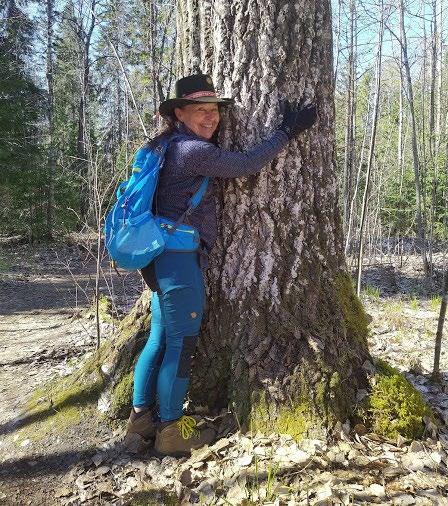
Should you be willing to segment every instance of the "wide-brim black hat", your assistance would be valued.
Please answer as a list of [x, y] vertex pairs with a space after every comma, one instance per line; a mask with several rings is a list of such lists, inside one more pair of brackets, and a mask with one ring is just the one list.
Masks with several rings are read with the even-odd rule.
[[174, 108], [194, 103], [218, 103], [224, 106], [233, 104], [233, 99], [218, 97], [215, 91], [212, 79], [209, 75], [199, 74], [183, 77], [175, 83], [175, 90], [176, 98], [168, 99], [161, 103], [159, 107], [159, 113], [163, 116], [170, 116], [173, 112]]

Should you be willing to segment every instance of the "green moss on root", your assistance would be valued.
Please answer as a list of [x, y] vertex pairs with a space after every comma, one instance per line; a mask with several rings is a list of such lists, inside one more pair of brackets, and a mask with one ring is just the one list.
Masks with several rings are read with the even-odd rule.
[[136, 492], [124, 497], [125, 503], [128, 506], [158, 506], [162, 504], [166, 506], [175, 506], [179, 504], [179, 501], [176, 495], [167, 491], [163, 490], [155, 490], [147, 489]]
[[[121, 321], [119, 329], [119, 336], [115, 346], [120, 346], [127, 341], [131, 337], [139, 332], [147, 332], [150, 326], [151, 314], [148, 309], [148, 299], [146, 298], [141, 307], [139, 304]], [[144, 296], [149, 297], [145, 291]]]
[[259, 432], [268, 434], [273, 432], [292, 436], [298, 442], [307, 435], [308, 431], [312, 424], [313, 418], [311, 414], [310, 406], [308, 402], [299, 402], [295, 404], [283, 405], [275, 410], [268, 404], [264, 391], [253, 395], [252, 413], [250, 421], [250, 428], [252, 432]]
[[99, 297], [99, 317], [101, 321], [106, 322], [111, 322], [113, 321], [112, 312], [112, 306], [111, 302], [108, 297], [103, 294], [102, 293]]
[[347, 273], [340, 273], [335, 277], [335, 282], [337, 295], [344, 317], [344, 323], [349, 340], [356, 339], [367, 346], [368, 326], [368, 318], [360, 301], [355, 292], [351, 278]]
[[350, 417], [352, 406], [347, 400], [341, 387], [340, 373], [327, 371], [321, 375], [321, 379], [313, 385], [307, 383], [305, 378], [300, 378], [294, 388], [299, 395], [285, 403], [278, 404], [274, 402], [269, 403], [266, 392], [262, 391], [255, 392], [251, 397], [251, 408], [249, 418], [249, 426], [252, 432], [260, 432], [267, 434], [274, 432], [290, 435], [297, 441], [310, 436], [320, 437], [339, 420], [345, 420]]
[[315, 402], [318, 408], [323, 412], [324, 412], [324, 408], [326, 403], [327, 391], [327, 387], [325, 383], [326, 382], [320, 381], [322, 382], [317, 383], [315, 389], [315, 397], [314, 395]]
[[275, 431], [281, 434], [287, 434], [293, 437], [297, 442], [304, 438], [307, 433], [310, 424], [309, 409], [309, 405], [305, 402], [291, 407], [283, 406], [280, 408], [275, 425]]
[[[19, 435], [19, 442], [24, 439], [40, 439], [54, 432], [62, 432], [68, 425], [76, 425], [84, 416], [97, 416], [96, 405], [99, 397], [106, 387], [111, 378], [107, 378], [101, 370], [101, 365], [108, 365], [113, 377], [120, 377], [120, 373], [123, 375], [114, 388], [112, 402], [116, 409], [120, 410], [123, 416], [131, 403], [132, 381], [132, 374], [129, 369], [148, 329], [150, 320], [148, 308], [149, 293], [145, 293], [131, 312], [118, 326], [118, 334], [116, 339], [104, 341], [99, 349], [83, 363], [82, 367], [72, 374], [62, 379], [55, 379], [36, 391], [27, 405], [22, 418], [22, 428]], [[129, 339], [134, 335], [137, 339]]]
[[112, 411], [116, 416], [121, 417], [125, 417], [129, 414], [129, 410], [132, 402], [133, 384], [133, 370], [124, 375], [114, 388], [112, 394], [111, 403], [111, 407]]
[[329, 386], [332, 391], [335, 391], [339, 389], [341, 385], [341, 383], [340, 376], [338, 372], [334, 372], [331, 377], [330, 379]]
[[[112, 305], [110, 300], [105, 294], [100, 294], [98, 301], [98, 314], [100, 322], [105, 322], [110, 323], [114, 321], [112, 314]], [[95, 297], [94, 297], [89, 307], [83, 310], [82, 314], [86, 318], [95, 318], [96, 312], [96, 301]]]
[[88, 360], [83, 369], [84, 375], [79, 371], [73, 375], [63, 379], [54, 380], [44, 387], [36, 390], [26, 406], [25, 412], [22, 418], [22, 427], [19, 432], [18, 442], [27, 439], [40, 440], [52, 433], [61, 433], [69, 426], [78, 424], [90, 407], [94, 407], [104, 385], [103, 379], [97, 370], [93, 369], [92, 363]]
[[384, 361], [378, 360], [376, 364], [377, 371], [375, 375], [373, 388], [369, 399], [373, 430], [377, 433], [390, 438], [396, 438], [399, 434], [404, 437], [414, 439], [420, 438], [424, 431], [423, 416], [433, 417], [431, 411], [424, 401], [421, 395], [398, 370], [392, 367]]

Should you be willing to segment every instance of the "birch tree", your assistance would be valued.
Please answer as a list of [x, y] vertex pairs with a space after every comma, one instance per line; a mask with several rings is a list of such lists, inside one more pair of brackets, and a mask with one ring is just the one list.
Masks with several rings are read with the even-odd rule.
[[256, 176], [227, 181], [218, 181], [220, 237], [213, 253], [208, 278], [209, 306], [193, 368], [192, 398], [211, 407], [232, 405], [240, 422], [258, 428], [290, 432], [321, 431], [337, 419], [345, 420], [354, 406], [356, 389], [366, 384], [362, 366], [368, 355], [366, 340], [366, 319], [346, 271], [342, 242], [342, 226], [338, 212], [334, 156], [333, 80], [330, 5], [327, 0], [293, 3], [280, 0], [217, 2], [180, 0], [178, 32], [181, 48], [178, 65], [180, 75], [201, 71], [210, 72], [221, 94], [235, 98], [235, 105], [222, 122], [221, 144], [228, 149], [244, 150], [266, 136], [280, 123], [279, 100], [307, 98], [317, 103], [319, 114], [318, 125], [295, 141], [268, 167]]
[[407, 97], [409, 104], [409, 108], [411, 121], [412, 139], [412, 156], [415, 182], [416, 200], [416, 218], [418, 242], [422, 257], [423, 266], [426, 276], [429, 272], [429, 266], [427, 257], [426, 238], [423, 198], [417, 136], [417, 130], [415, 110], [413, 85], [412, 82], [410, 65], [408, 55], [408, 49], [407, 38], [404, 23], [404, 17], [405, 9], [403, 0], [398, 0], [399, 13], [400, 35], [399, 41], [402, 53], [402, 66], [401, 71], [404, 72]]
[[355, 81], [356, 63], [356, 0], [350, 0], [349, 5], [349, 25], [348, 62], [347, 95], [346, 125], [345, 142], [344, 173], [343, 181], [344, 179], [344, 206], [343, 211], [344, 231], [347, 231], [350, 218], [350, 205], [353, 193], [353, 188], [355, 156], [355, 135], [356, 127], [355, 123], [356, 113]]
[[431, 198], [431, 202], [429, 232], [429, 260], [431, 275], [433, 270], [433, 246], [434, 230], [437, 212], [437, 205], [440, 153], [440, 137], [441, 117], [442, 103], [441, 105], [442, 85], [442, 70], [443, 48], [441, 47], [442, 33], [441, 26], [442, 20], [441, 1], [432, 0], [431, 5], [432, 9], [431, 26], [431, 71], [430, 94], [429, 129], [430, 143], [429, 147], [432, 173]]
[[375, 87], [375, 91], [372, 118], [372, 123], [370, 143], [366, 174], [361, 214], [361, 221], [359, 233], [359, 243], [357, 269], [357, 295], [360, 296], [363, 259], [364, 230], [367, 212], [367, 208], [370, 186], [373, 161], [375, 148], [378, 119], [381, 88], [382, 58], [382, 50], [384, 30], [384, 5], [382, 0], [379, 5], [379, 13], [380, 19], [378, 31], [378, 40], [376, 66]]
[[91, 55], [92, 37], [96, 22], [95, 14], [96, 0], [91, 0], [87, 5], [83, 4], [79, 5], [71, 21], [78, 42], [81, 59], [79, 63], [79, 71], [80, 93], [78, 104], [78, 121], [76, 150], [76, 154], [78, 170], [81, 181], [80, 200], [80, 217], [82, 222], [93, 216], [94, 212], [91, 205], [93, 193], [93, 184], [92, 161], [88, 158], [90, 150], [90, 112], [89, 108], [91, 92]]

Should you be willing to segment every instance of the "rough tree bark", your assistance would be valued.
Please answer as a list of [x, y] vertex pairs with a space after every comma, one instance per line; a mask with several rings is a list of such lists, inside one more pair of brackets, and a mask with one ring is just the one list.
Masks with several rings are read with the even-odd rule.
[[366, 385], [362, 365], [368, 356], [366, 340], [366, 318], [347, 273], [343, 251], [341, 222], [338, 209], [334, 156], [333, 76], [330, 2], [326, 0], [290, 2], [282, 0], [237, 0], [230, 2], [180, 0], [178, 31], [180, 46], [178, 64], [179, 76], [200, 70], [211, 73], [221, 95], [235, 97], [235, 105], [226, 115], [220, 143], [227, 148], [245, 150], [270, 133], [280, 123], [279, 98], [297, 99], [304, 96], [317, 103], [319, 112], [318, 125], [291, 144], [274, 162], [257, 176], [217, 182], [220, 232], [208, 275], [208, 307], [193, 371], [191, 394], [194, 400], [212, 407], [232, 405], [241, 423], [256, 428], [289, 432], [323, 432], [336, 420], [345, 420], [354, 407], [356, 390]]

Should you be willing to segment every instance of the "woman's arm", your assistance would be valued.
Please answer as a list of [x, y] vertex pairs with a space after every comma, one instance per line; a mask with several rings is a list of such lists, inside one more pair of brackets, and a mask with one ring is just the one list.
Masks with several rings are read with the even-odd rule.
[[274, 159], [277, 155], [288, 143], [288, 135], [284, 132], [280, 130], [276, 130], [270, 138], [262, 142], [252, 149], [246, 152], [237, 152], [227, 151], [220, 148], [209, 142], [198, 140], [186, 140], [178, 142], [176, 147], [178, 151], [176, 154], [178, 159], [183, 165], [186, 172], [197, 175], [226, 178], [232, 178], [244, 176], [257, 173], [266, 165]]

